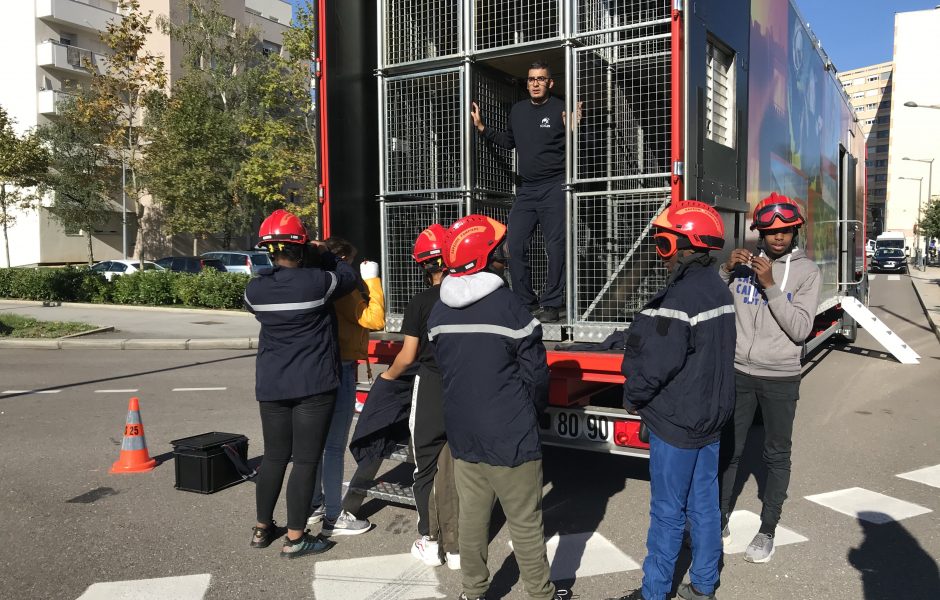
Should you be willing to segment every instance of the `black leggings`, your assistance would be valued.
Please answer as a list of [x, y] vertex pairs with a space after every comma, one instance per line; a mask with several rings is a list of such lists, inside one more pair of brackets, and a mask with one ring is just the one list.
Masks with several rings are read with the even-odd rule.
[[256, 500], [257, 522], [270, 525], [273, 521], [273, 512], [279, 496], [288, 462], [293, 458], [293, 466], [287, 485], [287, 528], [297, 530], [304, 530], [308, 516], [318, 464], [322, 456], [335, 402], [335, 391], [328, 393], [292, 400], [259, 402], [264, 444], [264, 455], [256, 486]]

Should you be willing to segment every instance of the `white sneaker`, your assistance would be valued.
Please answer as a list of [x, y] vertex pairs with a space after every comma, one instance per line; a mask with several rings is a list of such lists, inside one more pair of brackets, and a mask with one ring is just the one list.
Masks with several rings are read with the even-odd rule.
[[318, 505], [314, 510], [309, 518], [308, 517], [307, 524], [308, 528], [311, 528], [325, 519], [325, 510], [326, 510], [324, 505]]
[[460, 561], [460, 557], [459, 553], [451, 553], [449, 551], [446, 555], [446, 563], [449, 569], [454, 570], [461, 570]]
[[439, 542], [431, 539], [425, 535], [415, 541], [411, 549], [411, 555], [420, 560], [429, 566], [441, 566], [443, 563], [439, 553]]

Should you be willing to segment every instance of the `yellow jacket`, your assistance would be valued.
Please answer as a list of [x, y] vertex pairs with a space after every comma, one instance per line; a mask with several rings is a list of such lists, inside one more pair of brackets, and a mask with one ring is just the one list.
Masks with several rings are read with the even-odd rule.
[[341, 361], [349, 361], [366, 359], [369, 335], [369, 330], [380, 330], [385, 328], [385, 309], [384, 296], [380, 277], [363, 280], [367, 287], [369, 297], [368, 302], [358, 288], [333, 302], [338, 325], [338, 332], [341, 357]]

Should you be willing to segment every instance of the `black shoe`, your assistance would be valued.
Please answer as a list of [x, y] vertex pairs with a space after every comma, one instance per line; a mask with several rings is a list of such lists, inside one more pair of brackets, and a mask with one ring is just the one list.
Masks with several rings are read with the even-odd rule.
[[462, 593], [459, 597], [459, 599], [457, 600], [486, 600], [485, 596], [476, 596], [471, 598], [471, 597], [466, 595], [466, 593]]
[[714, 593], [708, 594], [703, 594], [694, 589], [691, 583], [684, 583], [679, 586], [678, 591], [678, 597], [684, 600], [716, 600], [716, 596]]
[[606, 600], [644, 600], [642, 594], [642, 590], [638, 588], [626, 595], [618, 598], [611, 598]]
[[285, 536], [284, 540], [284, 544], [280, 553], [281, 557], [292, 559], [307, 555], [323, 553], [335, 546], [335, 542], [326, 539], [321, 536], [312, 536], [306, 531], [303, 536], [294, 542]]
[[250, 543], [250, 547], [255, 548], [266, 548], [271, 545], [275, 539], [286, 533], [286, 528], [279, 527], [273, 522], [267, 527], [260, 527], [256, 526], [252, 528], [252, 538]]
[[541, 307], [533, 313], [533, 316], [538, 319], [542, 323], [553, 323], [559, 321], [559, 309], [554, 307]]

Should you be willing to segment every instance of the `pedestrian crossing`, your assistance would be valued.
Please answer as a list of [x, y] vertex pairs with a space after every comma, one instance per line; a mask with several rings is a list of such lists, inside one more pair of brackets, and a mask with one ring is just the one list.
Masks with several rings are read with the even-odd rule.
[[[311, 587], [315, 599], [374, 600], [417, 600], [447, 598], [441, 576], [445, 568], [434, 568], [415, 560], [409, 553], [381, 556], [366, 556], [349, 559], [313, 561]], [[597, 531], [555, 535], [546, 540], [552, 580], [578, 580], [587, 577], [640, 570], [642, 557], [631, 557]], [[860, 487], [854, 487], [806, 496], [806, 500], [837, 513], [875, 524], [895, 522], [934, 512], [929, 508]], [[94, 583], [77, 600], [204, 600], [211, 581], [210, 573], [186, 576]], [[735, 510], [730, 518], [731, 539], [724, 544], [724, 554], [731, 555], [743, 553], [760, 526], [760, 515], [746, 510]], [[896, 475], [896, 477], [940, 489], [940, 464]], [[812, 542], [805, 534], [778, 525], [775, 536], [775, 547]]]
[[885, 274], [869, 273], [867, 277], [871, 280], [874, 280], [878, 278], [886, 279], [889, 281], [901, 281], [901, 274]]

